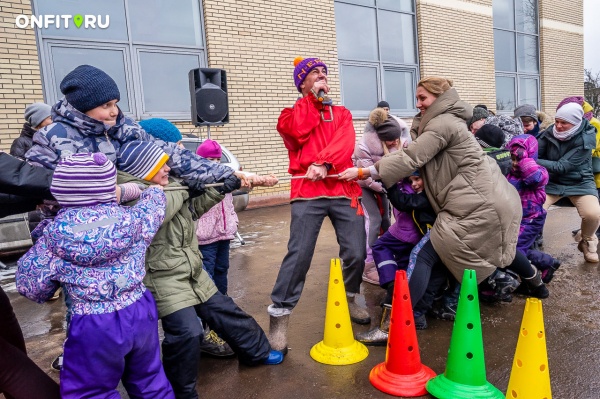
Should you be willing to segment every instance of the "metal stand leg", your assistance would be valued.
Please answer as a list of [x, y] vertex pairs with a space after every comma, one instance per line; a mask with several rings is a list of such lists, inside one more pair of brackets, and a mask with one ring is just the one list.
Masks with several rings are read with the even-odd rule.
[[246, 244], [244, 240], [241, 236], [237, 230], [235, 234], [238, 240], [239, 240], [241, 245], [245, 245]]

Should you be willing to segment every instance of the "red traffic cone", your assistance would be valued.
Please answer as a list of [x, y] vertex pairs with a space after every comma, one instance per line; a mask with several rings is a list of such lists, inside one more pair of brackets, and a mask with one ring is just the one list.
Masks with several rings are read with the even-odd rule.
[[373, 386], [386, 393], [397, 396], [410, 397], [426, 395], [427, 393], [425, 386], [428, 380], [436, 376], [435, 372], [421, 363], [419, 350], [406, 272], [400, 269], [396, 273], [388, 341], [386, 355], [386, 361], [376, 366], [371, 370], [369, 378]]

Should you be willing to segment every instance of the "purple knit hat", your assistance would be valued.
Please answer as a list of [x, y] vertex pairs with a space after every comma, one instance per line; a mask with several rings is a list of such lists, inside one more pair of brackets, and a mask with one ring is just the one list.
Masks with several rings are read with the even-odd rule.
[[207, 139], [197, 148], [196, 154], [205, 158], [221, 158], [222, 154], [222, 149], [218, 142], [213, 140]]
[[297, 57], [294, 61], [294, 67], [295, 65], [294, 74], [294, 83], [297, 88], [298, 92], [302, 92], [300, 86], [304, 81], [309, 72], [315, 68], [320, 66], [325, 68], [325, 73], [327, 73], [327, 67], [325, 63], [318, 58], [307, 58]]
[[62, 207], [78, 207], [91, 206], [116, 201], [116, 169], [113, 163], [102, 153], [77, 153], [61, 159], [55, 170], [50, 188], [51, 193]]

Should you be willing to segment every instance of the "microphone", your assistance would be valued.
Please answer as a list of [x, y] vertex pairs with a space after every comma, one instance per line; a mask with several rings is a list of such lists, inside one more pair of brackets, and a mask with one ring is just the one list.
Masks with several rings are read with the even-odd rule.
[[323, 89], [320, 89], [317, 94], [317, 100], [323, 104], [324, 105], [329, 105], [331, 106], [333, 102], [332, 99], [327, 96]]

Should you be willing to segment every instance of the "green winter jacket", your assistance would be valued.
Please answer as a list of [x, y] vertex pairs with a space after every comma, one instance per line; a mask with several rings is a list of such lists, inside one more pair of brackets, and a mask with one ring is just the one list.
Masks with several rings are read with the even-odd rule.
[[597, 192], [592, 169], [592, 152], [596, 147], [596, 128], [584, 119], [576, 134], [568, 140], [564, 141], [556, 139], [553, 135], [553, 125], [544, 131], [538, 139], [539, 147], [538, 154], [538, 164], [545, 167], [549, 174], [549, 182], [546, 187], [546, 193], [566, 197], [571, 196], [592, 195], [597, 196]]
[[[153, 295], [158, 309], [159, 319], [179, 310], [205, 302], [218, 291], [214, 283], [207, 272], [202, 268], [202, 258], [198, 248], [198, 243], [195, 231], [194, 221], [225, 197], [213, 189], [207, 189], [206, 193], [190, 200], [188, 190], [165, 191], [167, 202], [165, 218], [146, 253], [146, 275], [143, 282]], [[148, 186], [150, 183], [120, 171], [118, 171], [118, 183], [135, 182]], [[172, 182], [166, 187], [181, 187], [180, 183]], [[137, 201], [132, 201], [125, 205], [132, 205]]]

